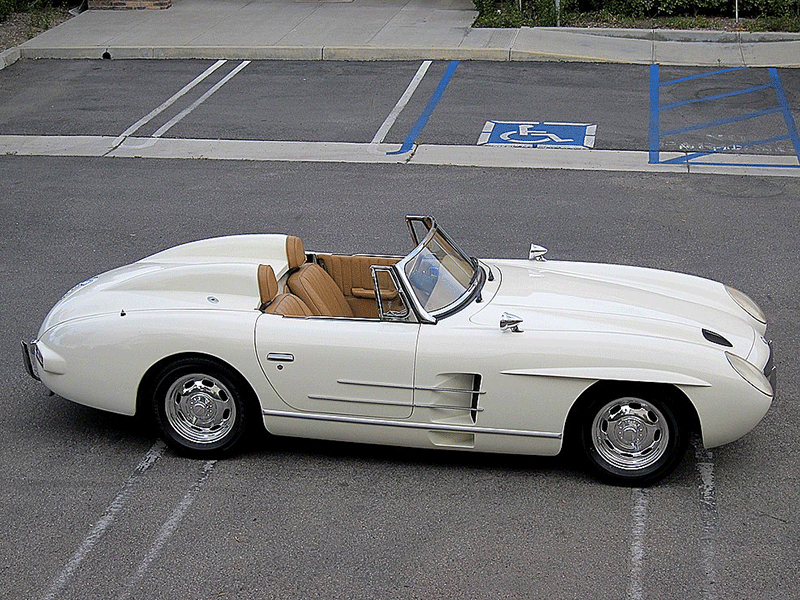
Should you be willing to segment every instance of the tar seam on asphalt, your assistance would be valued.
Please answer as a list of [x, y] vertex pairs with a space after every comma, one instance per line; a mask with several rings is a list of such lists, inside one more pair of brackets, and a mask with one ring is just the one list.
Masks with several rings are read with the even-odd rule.
[[128, 600], [135, 587], [144, 576], [150, 565], [160, 552], [175, 531], [201, 489], [203, 485], [210, 475], [217, 461], [210, 460], [204, 462], [199, 475], [176, 508], [160, 528], [149, 551], [136, 570], [127, 581], [117, 600]]
[[106, 509], [103, 515], [95, 524], [59, 575], [50, 586], [46, 593], [42, 596], [42, 600], [53, 600], [69, 581], [94, 547], [111, 525], [118, 514], [124, 507], [130, 497], [132, 492], [144, 475], [163, 455], [166, 448], [165, 444], [159, 439], [149, 450], [125, 482], [122, 488]]

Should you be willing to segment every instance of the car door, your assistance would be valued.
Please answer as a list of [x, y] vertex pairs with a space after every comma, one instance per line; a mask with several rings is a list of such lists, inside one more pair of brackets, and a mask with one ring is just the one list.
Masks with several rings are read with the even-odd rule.
[[319, 317], [295, 318], [264, 314], [256, 322], [256, 348], [260, 364], [271, 385], [286, 404], [297, 410], [312, 413], [393, 419], [409, 418], [413, 408], [413, 371], [419, 323]]

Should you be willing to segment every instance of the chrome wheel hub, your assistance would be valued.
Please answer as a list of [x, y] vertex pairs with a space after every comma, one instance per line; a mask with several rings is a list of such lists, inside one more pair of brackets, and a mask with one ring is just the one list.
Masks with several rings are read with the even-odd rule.
[[170, 386], [165, 398], [165, 413], [168, 422], [179, 435], [188, 441], [200, 444], [210, 444], [223, 439], [232, 429], [236, 419], [236, 407], [231, 392], [218, 380], [203, 374], [191, 374], [180, 377]]
[[657, 462], [667, 451], [669, 440], [669, 429], [664, 415], [652, 404], [644, 400], [630, 397], [617, 399], [603, 406], [593, 420], [591, 433], [594, 446], [600, 456], [612, 466], [627, 470], [636, 470], [645, 468]]

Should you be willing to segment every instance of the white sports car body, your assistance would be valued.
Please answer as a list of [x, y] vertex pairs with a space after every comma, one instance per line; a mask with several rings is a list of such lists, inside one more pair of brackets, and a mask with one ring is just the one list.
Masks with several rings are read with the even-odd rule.
[[773, 398], [775, 373], [763, 312], [744, 294], [719, 283], [692, 276], [637, 267], [543, 260], [544, 249], [533, 245], [529, 260], [479, 260], [466, 256], [431, 217], [406, 217], [415, 247], [406, 257], [306, 253], [297, 237], [281, 235], [242, 235], [190, 242], [87, 280], [66, 293], [46, 317], [35, 340], [23, 344], [27, 370], [57, 395], [90, 406], [127, 415], [151, 414], [167, 442], [180, 451], [208, 455], [230, 452], [249, 432], [405, 446], [555, 456], [566, 444], [580, 449], [594, 473], [614, 482], [643, 485], [667, 475], [682, 457], [690, 431], [699, 431], [706, 448], [728, 443], [749, 432], [766, 413]]

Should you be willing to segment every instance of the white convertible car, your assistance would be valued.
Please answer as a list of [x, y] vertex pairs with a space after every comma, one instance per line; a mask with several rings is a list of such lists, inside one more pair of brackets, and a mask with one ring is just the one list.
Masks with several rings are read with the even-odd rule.
[[35, 339], [22, 345], [27, 370], [56, 394], [79, 403], [125, 415], [150, 414], [166, 440], [177, 451], [206, 457], [232, 452], [248, 432], [403, 446], [553, 456], [566, 448], [577, 448], [594, 474], [615, 483], [646, 485], [666, 476], [683, 457], [691, 431], [698, 431], [706, 448], [728, 443], [748, 433], [766, 414], [774, 395], [775, 370], [763, 312], [745, 294], [716, 282], [683, 274], [627, 266], [543, 260], [546, 249], [533, 245], [528, 260], [480, 260], [467, 256], [430, 216], [408, 216], [407, 222], [415, 248], [405, 257], [307, 253], [298, 237], [282, 235], [243, 235], [204, 240], [181, 245], [84, 281], [66, 293], [48, 314]]

